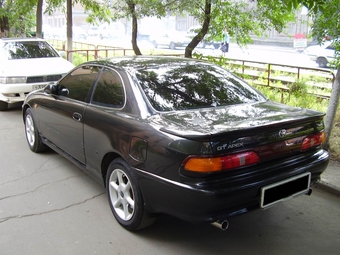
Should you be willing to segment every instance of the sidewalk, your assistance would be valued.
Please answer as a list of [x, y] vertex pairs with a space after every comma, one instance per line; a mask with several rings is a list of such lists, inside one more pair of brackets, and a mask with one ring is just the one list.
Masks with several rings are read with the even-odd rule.
[[340, 196], [340, 162], [332, 161], [330, 161], [328, 166], [327, 168], [321, 176], [321, 182], [316, 185], [317, 188], [324, 190], [333, 194], [337, 196]]

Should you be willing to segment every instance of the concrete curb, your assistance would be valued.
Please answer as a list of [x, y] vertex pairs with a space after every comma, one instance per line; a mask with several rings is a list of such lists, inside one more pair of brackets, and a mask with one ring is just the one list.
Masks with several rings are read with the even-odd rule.
[[327, 192], [338, 197], [340, 197], [340, 188], [333, 185], [329, 183], [322, 181], [320, 182], [314, 186], [315, 188], [326, 191]]

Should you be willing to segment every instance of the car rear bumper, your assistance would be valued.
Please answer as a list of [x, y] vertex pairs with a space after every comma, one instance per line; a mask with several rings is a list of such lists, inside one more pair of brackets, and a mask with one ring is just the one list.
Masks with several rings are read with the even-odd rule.
[[315, 184], [319, 179], [321, 174], [326, 168], [328, 164], [329, 156], [328, 152], [321, 150], [310, 158], [296, 162], [282, 162], [276, 165], [272, 165], [265, 166], [255, 173], [240, 179], [234, 178], [223, 178], [211, 180], [205, 182], [201, 180], [194, 184], [173, 181], [159, 177], [143, 171], [137, 170], [140, 185], [148, 210], [152, 213], [166, 213], [191, 222], [213, 222], [227, 219], [233, 216], [248, 212], [252, 210], [261, 208], [261, 188], [277, 183], [284, 182], [289, 179], [293, 179], [297, 176], [305, 176], [309, 171], [311, 174], [311, 185]]

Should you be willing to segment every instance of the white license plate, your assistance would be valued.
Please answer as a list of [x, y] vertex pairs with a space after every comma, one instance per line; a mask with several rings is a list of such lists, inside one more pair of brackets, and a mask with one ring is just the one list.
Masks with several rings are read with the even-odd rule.
[[261, 188], [261, 208], [265, 209], [278, 203], [290, 199], [299, 195], [306, 194], [310, 189], [311, 173], [307, 172], [284, 180], [276, 183], [271, 184]]
[[46, 85], [46, 84], [42, 85], [32, 85], [32, 89], [33, 91], [36, 90], [44, 88]]

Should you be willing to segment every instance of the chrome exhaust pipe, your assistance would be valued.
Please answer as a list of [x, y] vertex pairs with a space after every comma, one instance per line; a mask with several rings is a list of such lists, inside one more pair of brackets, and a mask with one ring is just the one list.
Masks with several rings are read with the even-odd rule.
[[222, 230], [226, 230], [229, 226], [229, 222], [226, 220], [219, 220], [221, 221], [217, 221], [210, 224]]
[[312, 189], [309, 189], [307, 193], [305, 194], [309, 196], [312, 194]]

